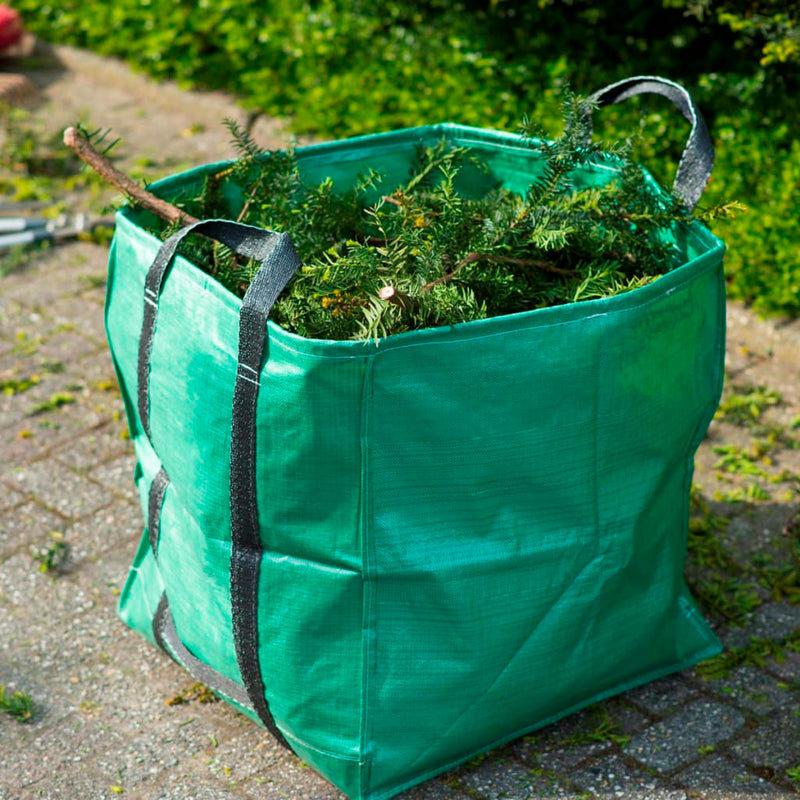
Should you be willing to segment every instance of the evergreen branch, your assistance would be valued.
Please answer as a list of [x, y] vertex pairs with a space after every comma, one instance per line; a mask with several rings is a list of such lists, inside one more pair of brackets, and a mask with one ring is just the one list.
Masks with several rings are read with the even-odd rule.
[[469, 151], [464, 147], [451, 147], [444, 137], [433, 147], [419, 147], [419, 165], [415, 173], [403, 189], [403, 194], [410, 194], [419, 187], [423, 186], [433, 172], [442, 166], [448, 164], [459, 163]]
[[257, 144], [250, 131], [241, 127], [235, 119], [231, 118], [225, 118], [222, 123], [228, 130], [232, 138], [232, 143], [239, 153], [241, 161], [254, 161], [266, 155], [267, 151]]

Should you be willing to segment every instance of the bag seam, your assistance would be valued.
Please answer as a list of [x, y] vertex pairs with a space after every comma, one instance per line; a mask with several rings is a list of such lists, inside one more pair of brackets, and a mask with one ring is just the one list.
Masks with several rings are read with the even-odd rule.
[[374, 539], [371, 522], [372, 518], [371, 489], [369, 479], [369, 428], [371, 420], [375, 358], [365, 359], [361, 409], [361, 492], [359, 500], [359, 525], [361, 533], [361, 550], [363, 578], [362, 621], [361, 702], [359, 717], [361, 728], [359, 746], [362, 760], [359, 778], [361, 792], [369, 785], [371, 764], [368, 748], [371, 740], [370, 717], [371, 688], [375, 662], [374, 654], [376, 635], [374, 627], [375, 615], [374, 611], [375, 595], [374, 588], [375, 572]]

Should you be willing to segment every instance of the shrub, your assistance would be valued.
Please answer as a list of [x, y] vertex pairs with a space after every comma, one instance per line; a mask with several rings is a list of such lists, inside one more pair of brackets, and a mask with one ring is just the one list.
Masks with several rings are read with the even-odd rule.
[[[687, 84], [708, 117], [720, 154], [708, 201], [743, 199], [752, 210], [722, 231], [730, 246], [731, 293], [766, 313], [800, 313], [800, 266], [796, 253], [798, 226], [791, 213], [800, 164], [797, 146], [800, 112], [791, 98], [797, 94], [798, 16], [777, 0], [665, 0], [660, 4], [636, 0], [622, 2], [577, 0], [427, 2], [316, 0], [274, 0], [266, 6], [259, 0], [123, 0], [88, 5], [79, 0], [17, 0], [26, 24], [47, 38], [122, 57], [150, 74], [187, 84], [236, 92], [246, 106], [290, 119], [295, 130], [326, 139], [445, 120], [506, 129], [526, 113], [553, 135], [559, 130], [558, 98], [566, 81], [581, 94], [629, 74], [663, 74]], [[646, 123], [637, 155], [662, 181], [669, 181], [686, 129], [664, 100], [653, 98], [602, 113], [602, 136], [615, 140], [638, 129], [640, 115]]]

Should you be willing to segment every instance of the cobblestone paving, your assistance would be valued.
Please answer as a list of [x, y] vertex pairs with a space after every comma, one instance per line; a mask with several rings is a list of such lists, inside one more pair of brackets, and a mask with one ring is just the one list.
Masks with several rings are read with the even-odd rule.
[[[7, 389], [0, 397], [0, 682], [10, 692], [23, 689], [34, 699], [34, 717], [24, 724], [0, 713], [0, 798], [135, 798], [204, 800], [296, 798], [334, 800], [343, 796], [273, 742], [267, 734], [222, 703], [165, 704], [192, 684], [191, 678], [118, 621], [114, 610], [142, 525], [132, 483], [134, 462], [102, 326], [106, 250], [93, 244], [75, 243], [48, 250], [31, 266], [0, 279], [0, 380]], [[755, 599], [734, 628], [724, 614], [708, 611], [729, 648], [749, 646], [754, 636], [777, 647], [712, 675], [694, 669], [639, 688], [570, 717], [404, 794], [405, 800], [523, 800], [548, 797], [670, 800], [796, 797], [800, 783], [800, 654], [776, 648], [800, 632], [800, 608], [789, 584], [781, 590], [752, 587]], [[730, 308], [730, 380], [765, 382], [784, 395], [775, 417], [790, 421], [800, 414], [797, 387], [800, 328], [761, 322], [740, 307]], [[731, 520], [721, 536], [732, 574], [758, 557], [777, 567], [792, 556], [800, 532], [791, 520], [799, 506], [791, 491], [782, 500], [734, 505], [712, 500], [712, 511]], [[54, 117], [58, 86], [96, 94], [93, 110], [102, 104], [102, 90], [90, 80], [100, 60], [64, 50], [70, 69], [42, 88], [52, 103], [40, 112]], [[710, 447], [736, 433], [722, 422], [715, 426], [698, 459], [698, 481], [709, 497], [724, 482]], [[152, 96], [153, 86], [115, 66], [119, 74], [110, 102], [118, 116], [127, 96], [129, 118], [138, 120], [130, 96]], [[192, 124], [197, 98], [180, 103], [171, 96], [173, 137]], [[39, 571], [42, 557], [57, 556], [60, 542], [69, 546], [69, 557], [50, 572]], [[797, 451], [778, 454], [784, 468], [798, 470]], [[699, 583], [711, 575], [700, 558], [691, 570]], [[188, 156], [207, 161], [210, 144]]]

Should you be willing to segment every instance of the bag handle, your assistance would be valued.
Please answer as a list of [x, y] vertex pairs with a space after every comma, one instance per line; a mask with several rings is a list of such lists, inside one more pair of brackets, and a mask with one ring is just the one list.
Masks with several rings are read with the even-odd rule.
[[278, 296], [300, 264], [287, 234], [274, 232], [225, 219], [209, 219], [187, 225], [164, 241], [145, 279], [143, 324], [139, 342], [138, 365], [138, 410], [145, 434], [150, 438], [149, 405], [149, 385], [150, 363], [159, 299], [167, 276], [172, 266], [180, 242], [191, 232], [200, 233], [221, 243], [245, 257], [260, 261], [261, 265], [242, 302], [243, 306], [259, 312], [265, 319]]
[[[635, 76], [609, 85], [593, 93], [588, 99], [601, 107], [618, 103], [638, 94], [652, 93], [666, 97], [674, 104], [691, 125], [691, 131], [680, 160], [672, 190], [682, 198], [690, 212], [697, 204], [709, 180], [714, 164], [713, 146], [706, 123], [687, 90], [678, 84], [659, 76]], [[588, 137], [591, 137], [591, 112], [587, 112]]]
[[[287, 233], [278, 233], [227, 220], [213, 219], [187, 225], [164, 242], [146, 276], [144, 294], [144, 314], [139, 346], [138, 379], [139, 414], [147, 438], [151, 437], [149, 418], [149, 388], [150, 360], [160, 295], [180, 242], [190, 232], [201, 233], [222, 243], [241, 255], [258, 260], [261, 264], [243, 298], [239, 315], [238, 363], [232, 406], [230, 473], [231, 549], [230, 580], [233, 635], [237, 661], [244, 686], [240, 699], [247, 702], [265, 726], [281, 744], [289, 746], [273, 717], [266, 696], [259, 657], [258, 603], [259, 576], [262, 550], [259, 525], [255, 470], [256, 452], [256, 411], [268, 314], [280, 293], [301, 264]], [[230, 697], [235, 690], [227, 685], [226, 690]], [[170, 480], [165, 472], [161, 481]], [[169, 625], [163, 629], [168, 637]]]

